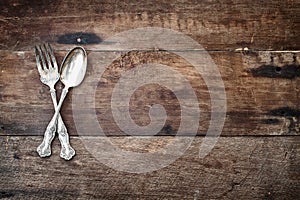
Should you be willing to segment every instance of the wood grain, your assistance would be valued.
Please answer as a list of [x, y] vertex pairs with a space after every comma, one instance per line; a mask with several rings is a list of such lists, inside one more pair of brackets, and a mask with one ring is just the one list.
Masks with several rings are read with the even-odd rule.
[[[298, 86], [299, 53], [284, 53], [260, 52], [247, 54], [240, 52], [210, 52], [210, 55], [218, 68], [225, 86], [227, 101], [227, 114], [222, 135], [288, 135], [299, 134], [299, 99]], [[95, 91], [89, 91], [87, 95], [93, 96], [95, 92], [95, 108], [93, 104], [87, 102], [83, 105], [76, 106], [84, 113], [89, 113], [95, 109], [97, 114], [98, 121], [107, 135], [124, 135], [113, 118], [111, 108], [112, 91], [122, 75], [127, 71], [143, 64], [152, 63], [164, 64], [177, 71], [188, 80], [197, 96], [201, 113], [198, 134], [205, 135], [211, 119], [211, 104], [210, 95], [206, 83], [193, 66], [173, 52], [151, 51], [122, 53], [109, 65], [101, 76], [95, 80], [90, 78], [102, 67], [101, 61], [106, 59], [110, 54], [117, 55], [113, 52], [100, 52], [88, 51], [89, 60], [87, 74], [83, 85], [75, 89], [79, 94], [81, 89], [90, 84], [98, 85]], [[53, 107], [47, 87], [40, 82], [32, 50], [28, 52], [18, 51], [14, 52], [1, 51], [2, 62], [0, 64], [1, 69], [0, 80], [1, 95], [0, 102], [1, 109], [0, 122], [1, 127], [0, 134], [5, 135], [41, 135], [53, 113]], [[132, 117], [139, 126], [144, 126], [150, 123], [149, 112], [149, 106], [156, 104], [162, 104], [166, 110], [168, 117], [164, 128], [157, 134], [162, 135], [173, 135], [177, 133], [181, 118], [181, 108], [177, 98], [171, 90], [158, 85], [144, 85], [132, 94], [130, 105], [130, 113]], [[77, 135], [73, 118], [72, 105], [72, 90], [65, 102], [61, 112], [71, 135]], [[84, 122], [88, 128], [84, 131], [88, 135], [98, 135], [89, 126], [89, 118]], [[65, 52], [61, 51], [55, 51], [60, 63]], [[174, 86], [180, 88], [182, 83], [174, 80]], [[59, 93], [63, 87], [59, 83], [57, 87]], [[123, 103], [118, 107], [126, 106], [127, 101]], [[122, 93], [127, 94], [126, 89]], [[267, 64], [269, 68], [265, 68]]]
[[[77, 1], [73, 0], [41, 1], [2, 0], [0, 5], [0, 199], [185, 199], [300, 199], [300, 138], [299, 133], [300, 109], [299, 105], [300, 47], [299, 33], [300, 27], [300, 2], [296, 0], [275, 0], [267, 1], [225, 0], [221, 1], [201, 0], [160, 0], [146, 1], [127, 0], [121, 1], [95, 0]], [[136, 124], [144, 126], [150, 123], [149, 107], [157, 103], [164, 107], [168, 115], [166, 123], [156, 137], [128, 137], [117, 125], [111, 111], [111, 96], [116, 84], [127, 71], [149, 63], [154, 63], [166, 65], [181, 74], [191, 85], [197, 97], [201, 112], [198, 132], [190, 148], [179, 159], [162, 169], [150, 173], [136, 174], [116, 170], [105, 166], [103, 158], [98, 160], [88, 151], [79, 135], [91, 135], [94, 142], [102, 141], [88, 118], [81, 120], [87, 127], [83, 132], [77, 132], [72, 104], [75, 94], [80, 94], [85, 86], [97, 84], [96, 89], [89, 94], [95, 94], [95, 106], [89, 101], [76, 108], [83, 114], [88, 114], [95, 110], [98, 121], [113, 145], [127, 151], [144, 153], [157, 151], [173, 140], [180, 124], [181, 105], [172, 90], [156, 84], [149, 84], [141, 87], [133, 93], [129, 103], [131, 116]], [[44, 159], [37, 156], [36, 148], [42, 141], [42, 135], [54, 111], [47, 86], [40, 83], [33, 52], [33, 45], [49, 42], [54, 48], [59, 64], [68, 50], [77, 45], [84, 46], [88, 51], [88, 70], [84, 84], [71, 91], [64, 104], [61, 113], [71, 135], [71, 142], [76, 151], [76, 157], [70, 161], [65, 161], [59, 157], [60, 146], [57, 137], [54, 141], [52, 157]], [[207, 85], [202, 77], [189, 62], [178, 55], [176, 51], [183, 52], [196, 52], [201, 57], [206, 50], [218, 68], [225, 86], [227, 98], [227, 107], [225, 123], [221, 136], [213, 150], [204, 159], [199, 159], [199, 147], [207, 131], [212, 113], [210, 96]], [[161, 41], [153, 39], [152, 47], [123, 50], [108, 39], [123, 32], [146, 27], [156, 27], [170, 29], [184, 34], [200, 44], [203, 48], [187, 48], [186, 41], [170, 37], [165, 39], [173, 48], [159, 48]], [[148, 35], [140, 36], [127, 46], [143, 45]], [[89, 79], [97, 73], [100, 67], [105, 67], [105, 72], [94, 79]], [[104, 60], [113, 57], [113, 63], [105, 64]], [[56, 87], [59, 95], [63, 85], [59, 83]], [[180, 82], [175, 79], [174, 86], [181, 88]], [[215, 80], [215, 76], [210, 74], [211, 80]], [[118, 106], [125, 107], [126, 101]], [[125, 88], [122, 94], [129, 93]]]
[[[74, 1], [67, 0], [54, 2], [50, 1], [20, 1], [4, 0], [0, 5], [0, 29], [1, 33], [0, 44], [1, 50], [29, 50], [34, 43], [48, 42], [66, 44], [87, 44], [91, 45], [123, 31], [144, 27], [163, 27], [184, 33], [190, 36], [208, 50], [232, 50], [247, 47], [251, 49], [270, 50], [299, 50], [300, 8], [298, 0], [274, 0], [266, 2], [255, 0], [250, 3], [244, 0], [240, 1], [227, 0], [223, 1], [199, 1], [195, 0], [173, 1], [128, 1]], [[95, 34], [92, 38], [87, 33]], [[76, 40], [81, 37], [81, 41]]]
[[[300, 140], [299, 136], [291, 137], [240, 137], [220, 138], [217, 144], [208, 156], [203, 159], [198, 158], [199, 146], [203, 138], [197, 137], [184, 155], [168, 166], [152, 173], [136, 174], [119, 171], [110, 168], [96, 159], [87, 151], [78, 137], [71, 138], [71, 142], [77, 151], [76, 157], [70, 161], [65, 161], [59, 157], [60, 147], [56, 139], [53, 146], [53, 155], [46, 159], [39, 158], [34, 148], [41, 142], [41, 137], [8, 137], [1, 136], [0, 161], [0, 197], [6, 199], [204, 199], [299, 199], [300, 179], [299, 160]], [[170, 141], [170, 137], [138, 138], [121, 137], [117, 138], [110, 138], [115, 145], [128, 151], [135, 151], [144, 152], [157, 150]]]

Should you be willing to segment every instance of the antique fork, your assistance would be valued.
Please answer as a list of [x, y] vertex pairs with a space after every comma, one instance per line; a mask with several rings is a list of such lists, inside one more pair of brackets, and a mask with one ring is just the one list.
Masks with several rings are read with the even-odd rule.
[[[57, 109], [57, 103], [55, 85], [59, 79], [60, 75], [58, 71], [58, 66], [52, 49], [50, 45], [44, 45], [39, 46], [35, 46], [35, 54], [37, 66], [40, 76], [40, 81], [50, 88], [50, 92], [53, 103], [55, 110]], [[38, 154], [42, 157], [46, 157], [51, 155], [51, 143], [55, 135], [56, 129], [57, 124], [57, 130], [62, 149], [61, 148], [60, 156], [66, 160], [70, 160], [75, 154], [75, 150], [70, 146], [69, 141], [69, 136], [60, 114], [59, 113], [57, 122], [53, 122], [56, 124], [51, 128], [47, 128], [46, 133], [45, 131], [43, 142], [38, 146], [37, 150]], [[47, 65], [46, 63], [47, 60]]]

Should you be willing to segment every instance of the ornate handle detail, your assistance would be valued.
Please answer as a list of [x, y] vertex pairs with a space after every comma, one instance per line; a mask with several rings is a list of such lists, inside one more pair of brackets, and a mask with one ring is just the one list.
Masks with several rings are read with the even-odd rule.
[[55, 89], [50, 89], [51, 96], [55, 110], [55, 113], [53, 117], [48, 125], [44, 135], [44, 138], [42, 143], [37, 149], [38, 152], [41, 157], [51, 156], [51, 144], [53, 139], [55, 135], [56, 127], [57, 125], [57, 131], [59, 135], [59, 139], [61, 143], [61, 147], [62, 147], [60, 155], [63, 159], [69, 160], [75, 155], [75, 151], [71, 146], [69, 143], [69, 136], [67, 132], [67, 129], [62, 119], [58, 109], [60, 109], [60, 108], [65, 97], [68, 91], [69, 90], [63, 90], [62, 97], [59, 108], [58, 108], [57, 104], [56, 93]]
[[38, 146], [37, 150], [38, 154], [42, 157], [46, 157], [51, 155], [51, 143], [55, 135], [56, 127], [56, 122], [51, 120], [51, 121], [47, 127], [47, 128], [44, 134], [43, 142]]
[[69, 142], [69, 136], [67, 132], [67, 129], [60, 115], [60, 113], [58, 117], [57, 131], [59, 135], [59, 139], [61, 144], [61, 148], [60, 157], [66, 159], [64, 160], [69, 160], [75, 155], [75, 151], [71, 146]]

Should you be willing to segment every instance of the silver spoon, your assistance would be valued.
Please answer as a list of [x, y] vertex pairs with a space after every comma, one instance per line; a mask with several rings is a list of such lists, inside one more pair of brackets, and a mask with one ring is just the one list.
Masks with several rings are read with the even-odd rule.
[[[69, 88], [78, 86], [83, 80], [86, 72], [87, 64], [87, 55], [85, 50], [81, 47], [76, 47], [70, 51], [67, 55], [63, 61], [60, 79], [65, 86], [63, 90], [62, 91], [61, 97], [58, 105], [57, 106], [55, 113], [52, 118], [47, 127], [46, 131], [49, 130], [55, 129], [57, 118], [64, 100], [68, 92]], [[63, 137], [63, 136], [59, 138], [62, 144], [68, 143], [69, 141], [68, 137]], [[71, 159], [74, 154], [74, 153], [67, 158], [64, 159]]]

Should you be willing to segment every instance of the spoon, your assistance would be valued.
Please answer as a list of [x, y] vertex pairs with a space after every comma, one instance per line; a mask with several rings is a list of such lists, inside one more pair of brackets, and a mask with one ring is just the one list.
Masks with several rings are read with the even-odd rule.
[[62, 66], [60, 79], [63, 84], [65, 85], [64, 89], [62, 91], [61, 97], [58, 105], [57, 106], [55, 113], [52, 118], [47, 127], [46, 131], [55, 129], [57, 118], [64, 100], [68, 92], [69, 88], [74, 87], [80, 85], [84, 78], [86, 72], [87, 64], [87, 56], [86, 52], [83, 47], [76, 47], [70, 51], [64, 59], [63, 62]]

